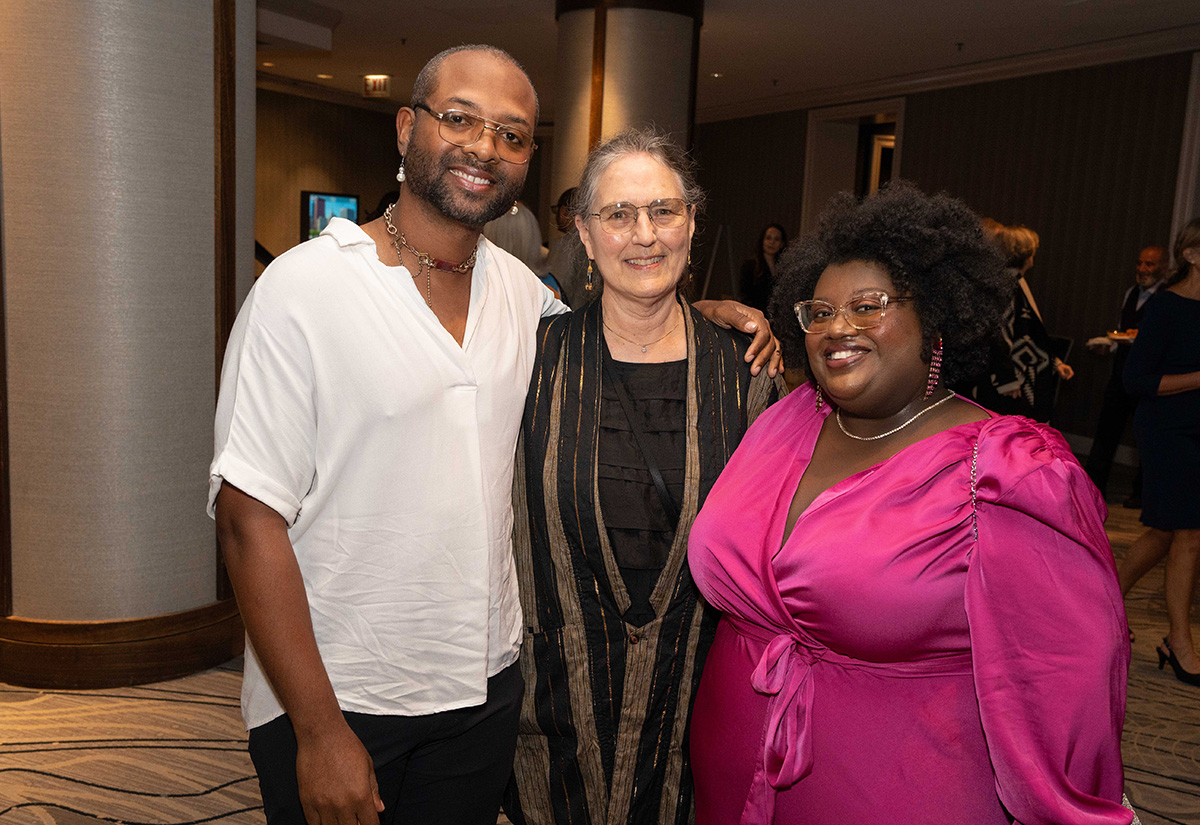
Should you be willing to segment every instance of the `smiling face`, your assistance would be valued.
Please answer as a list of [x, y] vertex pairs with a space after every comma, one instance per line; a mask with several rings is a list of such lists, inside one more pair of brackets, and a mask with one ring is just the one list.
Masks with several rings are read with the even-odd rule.
[[1136, 282], [1142, 289], [1148, 289], [1167, 275], [1167, 268], [1165, 262], [1165, 251], [1160, 247], [1147, 247], [1140, 252], [1136, 272]]
[[[495, 151], [495, 132], [485, 129], [474, 144], [461, 148], [440, 138], [438, 120], [426, 112], [404, 108], [397, 117], [399, 148], [405, 159], [406, 179], [405, 186], [448, 218], [470, 227], [479, 227], [510, 209], [523, 187], [529, 164], [515, 164], [500, 160]], [[448, 56], [440, 67], [434, 92], [424, 103], [437, 112], [455, 108], [533, 133], [537, 99], [521, 69], [500, 57], [484, 51], [463, 51]]]
[[[806, 351], [811, 371], [826, 395], [835, 404], [853, 415], [869, 418], [883, 418], [893, 415], [924, 395], [929, 366], [921, 360], [922, 334], [916, 311], [911, 300], [889, 304], [879, 326], [861, 330], [852, 326], [840, 311], [824, 333], [805, 335]], [[837, 307], [866, 292], [884, 292], [893, 298], [901, 296], [885, 269], [874, 262], [853, 261], [828, 266], [817, 281], [814, 298]]]
[[[602, 229], [597, 217], [578, 217], [575, 221], [589, 258], [593, 259], [604, 283], [605, 295], [636, 300], [653, 300], [672, 295], [685, 270], [695, 225], [694, 209], [689, 207], [687, 220], [679, 227], [661, 229], [651, 221], [648, 210], [639, 208], [636, 224], [621, 235], [611, 235]], [[595, 196], [587, 211], [593, 214], [604, 206], [620, 202], [643, 206], [660, 199], [685, 198], [681, 182], [674, 172], [649, 154], [635, 154], [622, 157], [612, 162], [599, 178]]]

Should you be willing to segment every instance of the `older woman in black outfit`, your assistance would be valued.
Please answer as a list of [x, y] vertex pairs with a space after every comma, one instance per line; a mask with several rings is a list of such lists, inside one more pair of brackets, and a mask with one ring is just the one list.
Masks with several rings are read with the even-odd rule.
[[750, 339], [706, 322], [679, 293], [686, 282], [696, 215], [703, 200], [687, 156], [662, 136], [649, 131], [628, 131], [599, 146], [589, 158], [574, 204], [579, 235], [587, 251], [589, 282], [601, 295], [578, 311], [544, 322], [523, 424], [515, 555], [527, 629], [520, 659], [527, 685], [515, 770], [504, 808], [515, 823], [687, 823], [692, 816], [692, 785], [686, 742], [687, 720], [716, 617], [701, 603], [685, 559], [690, 523], [748, 425], [777, 391], [766, 370], [753, 377], [744, 356]]

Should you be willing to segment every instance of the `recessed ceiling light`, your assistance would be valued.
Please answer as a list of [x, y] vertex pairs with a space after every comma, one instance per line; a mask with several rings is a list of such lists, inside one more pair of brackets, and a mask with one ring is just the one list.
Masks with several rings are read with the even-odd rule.
[[318, 79], [327, 80], [333, 79], [333, 75], [329, 74], [317, 74]]
[[270, 68], [275, 66], [276, 65], [272, 62], [263, 62], [261, 65], [264, 67]]
[[723, 73], [717, 72], [711, 73], [711, 77], [715, 78], [719, 78], [718, 79], [723, 77]]

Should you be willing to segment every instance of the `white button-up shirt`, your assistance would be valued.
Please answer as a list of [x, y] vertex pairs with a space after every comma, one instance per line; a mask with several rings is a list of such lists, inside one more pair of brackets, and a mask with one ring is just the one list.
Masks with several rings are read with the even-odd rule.
[[[280, 256], [261, 276], [237, 317], [225, 356], [215, 425], [215, 455], [210, 472], [209, 513], [224, 479], [282, 514], [302, 572], [317, 643], [342, 710], [378, 714], [416, 715], [481, 704], [486, 700], [486, 679], [515, 661], [520, 643], [521, 617], [511, 550], [511, 496], [516, 442], [533, 361], [538, 318], [566, 310], [522, 263], [480, 237], [463, 345], [459, 345], [431, 312], [407, 269], [382, 265], [372, 238], [348, 220], [334, 219], [320, 236]], [[248, 644], [242, 702], [247, 728], [257, 727], [284, 712]]]

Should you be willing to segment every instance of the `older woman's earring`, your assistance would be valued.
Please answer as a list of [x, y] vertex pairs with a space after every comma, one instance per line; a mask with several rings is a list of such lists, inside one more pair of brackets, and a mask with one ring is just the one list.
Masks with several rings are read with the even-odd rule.
[[585, 290], [588, 291], [593, 291], [593, 261], [589, 259], [586, 273]]
[[940, 378], [940, 373], [943, 357], [943, 339], [939, 337], [933, 347], [931, 360], [928, 377], [927, 386], [924, 397], [926, 399], [930, 398], [938, 385]]
[[403, 183], [406, 178], [405, 167], [403, 161], [401, 161], [398, 172], [396, 176], [397, 181]]
[[818, 383], [816, 386], [815, 405], [814, 410], [819, 413], [823, 405], [823, 400], [822, 389]]
[[514, 202], [509, 212], [513, 215], [517, 215], [519, 211], [518, 207], [517, 202]]

